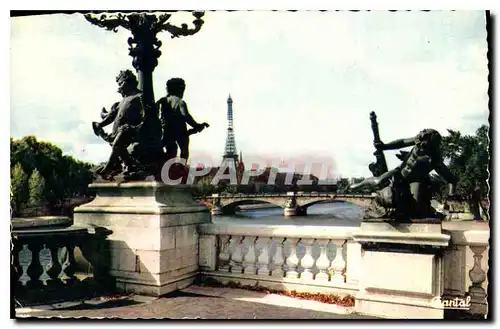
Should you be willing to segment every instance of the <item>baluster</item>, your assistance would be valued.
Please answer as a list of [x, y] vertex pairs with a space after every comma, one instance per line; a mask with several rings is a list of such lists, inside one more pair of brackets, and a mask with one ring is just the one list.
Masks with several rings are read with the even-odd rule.
[[66, 284], [71, 284], [75, 283], [78, 279], [74, 275], [76, 271], [76, 262], [74, 256], [74, 251], [75, 245], [72, 241], [71, 243], [67, 243], [65, 246], [67, 251], [67, 255], [66, 260], [63, 265], [63, 271], [66, 277], [64, 280]]
[[259, 237], [258, 239], [258, 243], [261, 247], [262, 246], [259, 257], [257, 262], [258, 264], [258, 270], [257, 274], [262, 275], [269, 276], [270, 274], [269, 260], [269, 256], [270, 238], [266, 237]]
[[244, 237], [242, 236], [235, 236], [231, 238], [232, 242], [234, 239], [234, 251], [231, 256], [230, 267], [231, 265], [231, 272], [233, 273], [237, 273], [241, 274], [243, 269], [242, 265], [243, 257], [242, 253], [243, 245], [243, 241]]
[[248, 237], [250, 236], [244, 238], [249, 241], [248, 246], [248, 250], [244, 257], [243, 265], [244, 265], [243, 273], [246, 274], [256, 274], [255, 261], [256, 261], [255, 250], [255, 242], [257, 238], [255, 237]]
[[15, 240], [14, 239], [14, 243], [12, 251], [13, 260], [12, 265], [13, 265], [14, 275], [13, 279], [15, 280], [17, 286], [21, 286], [23, 284], [19, 281], [23, 273], [23, 269], [21, 265], [20, 266], [19, 255], [20, 251], [23, 249], [23, 245]]
[[51, 260], [49, 264], [48, 264], [46, 268], [46, 271], [47, 275], [51, 278], [47, 281], [47, 285], [56, 285], [61, 283], [62, 282], [58, 279], [62, 269], [62, 267], [59, 261], [58, 249], [62, 246], [52, 241], [48, 247], [50, 251], [51, 256]]
[[298, 278], [298, 272], [296, 271], [299, 261], [299, 260], [296, 253], [297, 243], [299, 239], [295, 238], [286, 238], [287, 242], [289, 242], [290, 248], [290, 254], [286, 259], [286, 271], [285, 276], [288, 278]]
[[312, 280], [314, 276], [312, 272], [312, 270], [314, 263], [314, 259], [312, 256], [312, 246], [315, 239], [301, 239], [301, 243], [304, 245], [305, 249], [305, 253], [300, 262], [303, 269], [303, 272], [300, 274], [300, 278], [303, 279], [308, 280]]
[[484, 315], [487, 313], [486, 292], [484, 288], [483, 289], [482, 284], [486, 279], [486, 275], [485, 271], [481, 267], [481, 261], [483, 252], [486, 250], [486, 246], [469, 246], [473, 253], [474, 260], [474, 264], [473, 268], [469, 272], [469, 276], [471, 280], [472, 284], [469, 288], [470, 302], [470, 313], [477, 315]]
[[285, 239], [283, 238], [273, 238], [273, 241], [274, 239], [276, 245], [276, 249], [275, 254], [272, 261], [275, 267], [272, 271], [271, 275], [277, 277], [282, 277], [284, 276], [283, 267], [284, 262], [283, 253], [283, 243]]
[[229, 272], [229, 265], [230, 255], [229, 244], [230, 236], [228, 235], [221, 235], [220, 237], [219, 235], [220, 249], [218, 265], [218, 270], [222, 272]]
[[40, 257], [39, 253], [43, 246], [43, 244], [38, 242], [31, 242], [28, 244], [28, 248], [31, 252], [31, 260], [30, 264], [27, 269], [27, 274], [30, 279], [27, 283], [27, 286], [31, 288], [40, 288], [43, 284], [41, 280], [38, 280], [43, 273], [43, 268], [40, 262]]
[[342, 253], [344, 244], [345, 244], [345, 240], [334, 240], [334, 242], [336, 246], [336, 255], [333, 261], [332, 262], [331, 266], [333, 270], [333, 274], [331, 278], [332, 283], [333, 282], [340, 283], [344, 283], [345, 281], [345, 277], [344, 272], [346, 264], [346, 262], [344, 261]]
[[318, 272], [315, 277], [316, 280], [327, 281], [329, 280], [328, 268], [330, 264], [330, 260], [328, 259], [327, 252], [327, 246], [330, 240], [326, 239], [320, 239], [316, 240], [320, 247], [320, 255], [316, 261], [316, 266], [318, 270]]

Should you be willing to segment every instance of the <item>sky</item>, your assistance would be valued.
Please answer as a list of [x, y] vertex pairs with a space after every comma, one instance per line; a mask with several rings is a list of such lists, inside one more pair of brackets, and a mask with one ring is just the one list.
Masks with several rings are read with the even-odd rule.
[[[484, 11], [379, 12], [259, 11], [206, 11], [202, 31], [192, 36], [172, 39], [168, 32], [159, 33], [162, 54], [154, 73], [155, 99], [165, 96], [165, 82], [172, 77], [182, 77], [188, 85], [184, 97], [193, 116], [199, 122], [207, 121], [210, 127], [191, 138], [191, 157], [209, 157], [218, 165], [224, 150], [227, 127], [227, 97], [231, 93], [237, 151], [242, 151], [246, 166], [254, 159], [293, 160], [321, 162], [331, 167], [335, 175], [346, 177], [371, 176], [367, 165], [374, 160], [369, 112], [377, 113], [381, 138], [384, 142], [415, 136], [421, 129], [434, 128], [445, 136], [450, 128], [471, 135], [483, 124], [488, 124], [488, 85], [487, 36]], [[90, 24], [79, 14], [52, 14], [11, 18], [10, 63], [10, 136], [17, 138], [34, 134], [38, 139], [52, 142], [77, 159], [98, 163], [107, 160], [111, 147], [92, 133], [91, 122], [100, 120], [100, 110], [119, 100], [115, 78], [120, 70], [132, 68], [127, 42], [130, 32], [122, 28], [114, 33]], [[194, 18], [187, 12], [173, 14], [170, 23], [192, 23]], [[394, 151], [386, 151], [389, 168], [399, 164]]]

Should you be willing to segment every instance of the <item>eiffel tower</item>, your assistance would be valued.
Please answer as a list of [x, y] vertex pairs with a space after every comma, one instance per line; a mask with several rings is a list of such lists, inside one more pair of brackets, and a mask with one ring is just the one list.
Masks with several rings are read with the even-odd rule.
[[232, 107], [233, 101], [230, 95], [227, 100], [228, 108], [227, 112], [228, 124], [226, 142], [225, 147], [225, 151], [223, 157], [223, 161], [227, 159], [233, 159], [235, 162], [235, 164], [238, 163], [238, 156], [237, 152], [235, 139], [233, 125], [233, 112]]

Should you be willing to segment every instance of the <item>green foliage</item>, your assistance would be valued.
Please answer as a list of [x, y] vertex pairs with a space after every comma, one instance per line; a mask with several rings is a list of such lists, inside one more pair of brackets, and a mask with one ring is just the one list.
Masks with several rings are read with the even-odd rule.
[[29, 204], [35, 206], [41, 205], [45, 200], [45, 191], [46, 183], [44, 178], [37, 169], [34, 169], [28, 181], [29, 189]]
[[348, 188], [350, 184], [349, 185], [349, 180], [346, 178], [340, 178], [337, 182], [337, 186], [339, 193], [344, 193]]
[[28, 184], [28, 176], [24, 170], [20, 163], [17, 163], [11, 170], [11, 205], [14, 216], [19, 213], [20, 209], [28, 200], [29, 195]]
[[204, 176], [195, 183], [192, 187], [192, 192], [195, 197], [199, 197], [211, 195], [211, 194], [216, 193], [216, 187], [211, 184], [212, 178], [208, 176]]
[[225, 192], [230, 194], [234, 194], [238, 192], [237, 186], [235, 185], [233, 185], [227, 184], [225, 188]]
[[[16, 206], [28, 201], [31, 191], [32, 201], [39, 203], [45, 203], [50, 207], [59, 205], [64, 199], [88, 194], [87, 186], [92, 180], [91, 164], [77, 160], [70, 156], [64, 155], [59, 147], [47, 142], [39, 141], [33, 136], [28, 136], [18, 140], [10, 139], [11, 176], [17, 178], [13, 180], [13, 190], [16, 184], [18, 192], [13, 191], [14, 199], [21, 201], [16, 201]], [[25, 190], [22, 189], [20, 183], [21, 172], [17, 168], [22, 168], [26, 176]], [[28, 189], [27, 177], [35, 176], [31, 179], [33, 190]]]
[[457, 187], [457, 193], [466, 196], [471, 197], [477, 193], [482, 197], [486, 197], [488, 193], [488, 186], [487, 182], [489, 177], [488, 173], [489, 155], [489, 146], [488, 127], [484, 125], [477, 129], [475, 136], [463, 135], [459, 132], [448, 129], [449, 135], [443, 138], [442, 152], [445, 163], [448, 163], [449, 168], [456, 176], [458, 180]]

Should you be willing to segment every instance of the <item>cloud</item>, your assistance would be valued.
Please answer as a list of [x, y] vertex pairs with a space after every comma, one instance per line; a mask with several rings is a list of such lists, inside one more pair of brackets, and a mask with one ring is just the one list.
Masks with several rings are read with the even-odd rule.
[[[372, 135], [369, 118], [370, 111], [377, 111], [382, 140], [386, 141], [413, 136], [425, 128], [435, 128], [445, 135], [448, 128], [473, 133], [482, 122], [487, 123], [487, 50], [484, 12], [476, 11], [396, 12], [206, 12], [202, 30], [193, 36], [172, 39], [168, 33], [159, 33], [162, 55], [154, 73], [155, 98], [165, 95], [165, 81], [177, 75], [187, 81], [185, 99], [196, 121], [207, 121], [211, 127], [191, 138], [191, 155], [208, 154], [220, 161], [224, 149], [227, 125], [227, 95], [232, 94], [237, 149], [245, 154], [270, 154], [279, 157], [313, 154], [334, 159], [336, 171], [345, 176], [368, 176], [367, 166], [373, 159]], [[77, 15], [43, 15], [11, 18], [11, 135], [18, 138], [31, 133], [62, 145], [76, 156], [100, 162], [109, 157], [109, 146], [92, 135], [91, 122], [98, 120], [101, 107], [108, 107], [119, 99], [114, 78], [120, 69], [131, 68], [131, 58], [127, 52], [129, 32], [122, 29], [115, 33], [93, 26]], [[192, 23], [193, 17], [187, 13], [172, 15], [172, 23]], [[469, 120], [477, 114], [477, 120]]]

